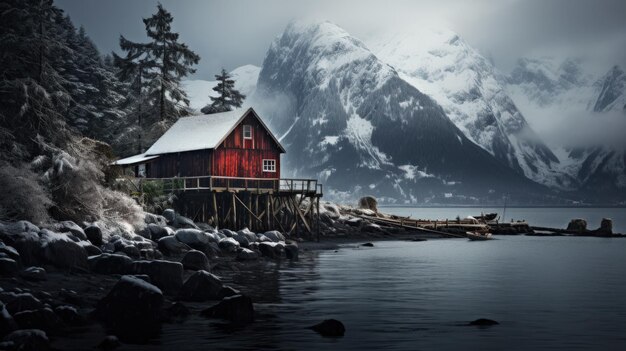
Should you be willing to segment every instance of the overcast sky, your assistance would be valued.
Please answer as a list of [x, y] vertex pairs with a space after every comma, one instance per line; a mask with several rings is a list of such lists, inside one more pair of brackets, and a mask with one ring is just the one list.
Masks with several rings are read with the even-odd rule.
[[[606, 71], [611, 64], [626, 64], [626, 0], [452, 0], [448, 1], [368, 0], [324, 0], [320, 1], [278, 0], [161, 0], [161, 4], [174, 15], [174, 30], [180, 33], [180, 38], [202, 57], [194, 79], [210, 79], [222, 67], [230, 70], [244, 64], [261, 64], [269, 44], [284, 28], [290, 19], [310, 16], [329, 20], [341, 26], [358, 38], [364, 39], [376, 32], [393, 28], [399, 24], [413, 23], [417, 24], [432, 23], [452, 29], [484, 54], [491, 57], [500, 69], [507, 72], [519, 57], [542, 54], [584, 56], [600, 71]], [[76, 25], [83, 25], [103, 53], [118, 49], [119, 34], [136, 41], [146, 41], [144, 26], [141, 19], [155, 13], [157, 0], [56, 0], [57, 4], [70, 15]]]

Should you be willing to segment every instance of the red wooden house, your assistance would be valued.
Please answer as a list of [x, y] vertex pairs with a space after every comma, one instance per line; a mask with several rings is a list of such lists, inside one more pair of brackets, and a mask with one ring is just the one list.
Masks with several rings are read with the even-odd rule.
[[126, 166], [134, 166], [138, 175], [149, 178], [199, 177], [203, 176], [245, 178], [280, 179], [280, 155], [286, 151], [255, 111], [249, 108], [214, 114], [181, 118], [144, 153], [116, 161], [115, 165]]

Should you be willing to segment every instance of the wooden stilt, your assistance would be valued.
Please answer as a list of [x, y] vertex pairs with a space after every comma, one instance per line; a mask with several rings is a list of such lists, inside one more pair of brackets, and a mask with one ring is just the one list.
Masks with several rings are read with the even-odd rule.
[[216, 195], [215, 191], [211, 191], [212, 195], [213, 211], [213, 215], [214, 223], [215, 227], [219, 229], [219, 216], [217, 204]]

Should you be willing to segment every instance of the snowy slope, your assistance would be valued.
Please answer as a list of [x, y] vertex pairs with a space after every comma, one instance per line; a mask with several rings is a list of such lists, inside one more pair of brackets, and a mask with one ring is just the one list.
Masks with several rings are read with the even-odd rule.
[[[626, 197], [626, 147], [619, 142], [621, 133], [617, 130], [626, 128], [626, 113], [624, 109], [626, 102], [626, 77], [620, 66], [615, 66], [602, 76], [595, 76], [585, 68], [584, 62], [576, 59], [557, 60], [551, 57], [521, 58], [509, 77], [507, 89], [516, 104], [528, 119], [531, 125], [541, 126], [543, 131], [551, 139], [556, 141], [555, 149], [560, 162], [561, 171], [570, 175], [578, 181], [580, 189], [601, 199], [622, 200]], [[562, 126], [572, 126], [571, 130]]]
[[540, 183], [561, 188], [568, 188], [572, 186], [570, 179], [555, 171], [558, 160], [548, 147], [543, 143], [526, 121], [504, 89], [505, 84], [502, 77], [488, 60], [481, 55], [454, 32], [443, 29], [423, 29], [406, 32], [382, 35], [367, 42], [379, 58], [395, 67], [402, 78], [433, 99], [444, 108], [447, 115], [467, 137], [513, 169]]
[[334, 190], [334, 195], [371, 193], [389, 200], [425, 202], [449, 194], [455, 201], [477, 201], [475, 197], [507, 191], [538, 190], [542, 188], [518, 174], [472, 142], [452, 123], [437, 103], [401, 78], [395, 69], [372, 53], [365, 44], [334, 24], [327, 22], [292, 22], [272, 44], [267, 53], [259, 76], [257, 94], [273, 100], [280, 96], [283, 103], [260, 107], [261, 115], [268, 119], [287, 150], [283, 172], [287, 174], [319, 177]]
[[[193, 110], [198, 111], [203, 107], [210, 103], [210, 96], [215, 96], [218, 94], [211, 89], [217, 85], [217, 81], [199, 80], [187, 80], [183, 82], [183, 86], [190, 100], [190, 106]], [[258, 78], [260, 67], [252, 65], [244, 65], [233, 70], [230, 73], [235, 82], [235, 88], [237, 89], [243, 94], [247, 96], [252, 95], [255, 89]]]

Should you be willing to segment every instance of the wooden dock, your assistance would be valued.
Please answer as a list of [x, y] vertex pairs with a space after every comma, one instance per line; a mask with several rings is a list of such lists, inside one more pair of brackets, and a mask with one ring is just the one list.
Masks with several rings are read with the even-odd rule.
[[117, 181], [130, 184], [131, 191], [139, 200], [147, 189], [157, 187], [161, 192], [177, 196], [173, 207], [179, 212], [195, 221], [211, 224], [216, 227], [237, 230], [246, 227], [254, 231], [280, 230], [288, 235], [294, 234], [299, 235], [301, 231], [311, 236], [319, 233], [319, 213], [320, 199], [323, 195], [323, 186], [314, 179], [243, 178], [239, 177], [207, 176], [195, 177], [147, 178], [122, 178]]

